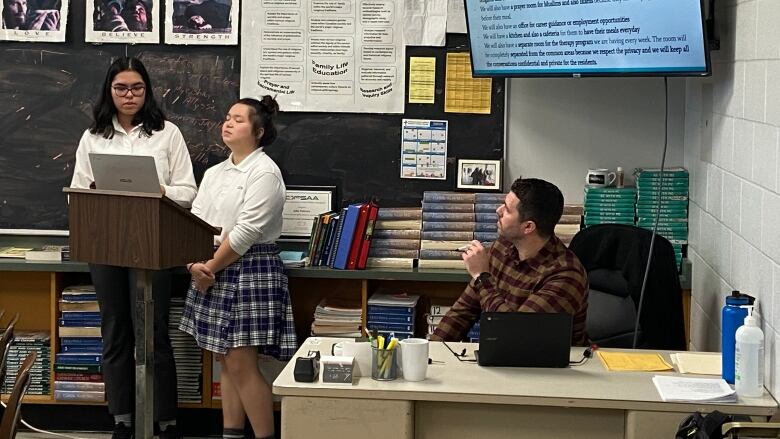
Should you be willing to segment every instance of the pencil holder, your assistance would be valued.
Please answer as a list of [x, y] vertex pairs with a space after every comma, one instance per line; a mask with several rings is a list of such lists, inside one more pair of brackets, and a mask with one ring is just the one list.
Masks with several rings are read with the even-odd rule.
[[396, 362], [396, 349], [379, 349], [376, 347], [372, 347], [372, 358], [371, 375], [373, 379], [385, 381], [395, 380], [397, 377], [398, 370]]

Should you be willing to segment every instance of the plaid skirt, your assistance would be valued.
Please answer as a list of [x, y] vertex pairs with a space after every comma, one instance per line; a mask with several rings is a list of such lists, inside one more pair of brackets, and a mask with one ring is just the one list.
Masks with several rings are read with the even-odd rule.
[[239, 259], [220, 272], [216, 273], [216, 282], [206, 294], [201, 293], [191, 284], [185, 303], [185, 307], [179, 329], [193, 336], [200, 347], [215, 353], [224, 354], [231, 348], [247, 346], [257, 346], [260, 353], [272, 356], [280, 360], [290, 360], [297, 349], [297, 344], [287, 280], [278, 247], [274, 244], [255, 244]]

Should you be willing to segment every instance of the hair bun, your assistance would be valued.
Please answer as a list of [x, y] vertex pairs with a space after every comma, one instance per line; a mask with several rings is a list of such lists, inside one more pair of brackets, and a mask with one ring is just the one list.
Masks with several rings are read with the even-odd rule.
[[279, 105], [275, 98], [269, 95], [266, 95], [261, 98], [260, 104], [270, 116], [275, 116], [279, 111]]

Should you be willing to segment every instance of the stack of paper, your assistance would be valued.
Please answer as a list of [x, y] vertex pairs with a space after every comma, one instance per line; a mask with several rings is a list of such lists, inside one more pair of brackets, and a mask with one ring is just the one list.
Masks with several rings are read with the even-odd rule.
[[280, 256], [286, 268], [294, 268], [306, 266], [305, 265], [307, 259], [304, 256], [304, 252], [300, 251], [281, 251]]
[[705, 353], [681, 352], [670, 355], [672, 362], [676, 364], [677, 368], [680, 373], [716, 375], [720, 376], [722, 372], [722, 362], [720, 353]]
[[653, 376], [653, 382], [663, 401], [668, 402], [701, 402], [720, 403], [737, 402], [737, 397], [736, 392], [723, 379], [705, 378], [687, 378], [672, 376], [657, 376]]

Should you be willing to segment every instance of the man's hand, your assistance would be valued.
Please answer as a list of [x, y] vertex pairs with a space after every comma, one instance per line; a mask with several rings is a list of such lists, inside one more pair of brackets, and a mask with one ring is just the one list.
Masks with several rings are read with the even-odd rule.
[[489, 256], [487, 251], [478, 240], [473, 240], [469, 245], [469, 247], [463, 252], [462, 257], [468, 272], [473, 278], [484, 272], [489, 272]]
[[190, 266], [191, 276], [197, 290], [203, 294], [205, 294], [208, 290], [215, 282], [215, 277], [212, 271], [203, 263], [195, 263]]

